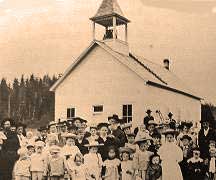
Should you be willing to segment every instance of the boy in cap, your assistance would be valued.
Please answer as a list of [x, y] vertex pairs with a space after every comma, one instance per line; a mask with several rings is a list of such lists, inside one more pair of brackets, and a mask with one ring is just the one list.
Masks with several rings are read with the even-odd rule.
[[32, 144], [28, 144], [26, 147], [28, 151], [27, 153], [30, 158], [31, 156], [35, 151], [35, 145], [34, 147], [35, 144], [36, 143]]
[[30, 180], [31, 175], [30, 172], [30, 166], [31, 164], [29, 156], [27, 154], [27, 150], [26, 148], [22, 148], [18, 150], [19, 159], [15, 164], [14, 168], [14, 172], [15, 180]]
[[45, 167], [44, 176], [48, 176], [50, 179], [51, 180], [62, 180], [64, 179], [64, 175], [66, 172], [66, 163], [64, 157], [61, 156], [60, 153], [61, 150], [59, 146], [53, 145], [54, 146], [50, 147], [50, 156], [48, 156], [48, 159], [45, 165]]
[[43, 178], [44, 169], [45, 161], [45, 157], [43, 155], [43, 149], [45, 145], [46, 144], [42, 141], [37, 141], [35, 144], [35, 153], [31, 155], [31, 164], [30, 169], [32, 176], [32, 180], [42, 180]]

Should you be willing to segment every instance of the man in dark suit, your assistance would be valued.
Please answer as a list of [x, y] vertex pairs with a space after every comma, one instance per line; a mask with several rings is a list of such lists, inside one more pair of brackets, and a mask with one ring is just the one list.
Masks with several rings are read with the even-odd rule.
[[151, 114], [152, 112], [149, 108], [146, 112], [147, 114], [148, 115], [144, 117], [144, 125], [147, 126], [149, 121], [152, 120], [154, 120], [154, 118]]
[[38, 130], [40, 134], [36, 140], [37, 141], [41, 141], [46, 142], [47, 136], [47, 131], [48, 131], [47, 127], [43, 126], [38, 129]]
[[205, 160], [207, 160], [209, 155], [209, 146], [210, 140], [216, 139], [215, 135], [216, 135], [214, 130], [210, 128], [209, 123], [207, 120], [201, 120], [201, 130], [199, 131], [198, 138], [198, 144], [200, 149], [201, 155], [201, 157]]
[[5, 119], [2, 123], [3, 130], [5, 135], [8, 138], [3, 142], [1, 151], [0, 152], [0, 180], [11, 180], [12, 178], [12, 173], [15, 162], [18, 160], [18, 156], [17, 151], [20, 147], [19, 140], [17, 135], [16, 132], [11, 131], [10, 128], [13, 121], [12, 119]]
[[127, 141], [126, 135], [125, 135], [124, 131], [122, 131], [120, 127], [119, 126], [119, 125], [121, 121], [118, 116], [119, 115], [115, 115], [115, 113], [113, 116], [109, 116], [108, 119], [110, 126], [109, 126], [111, 131], [111, 135], [110, 133], [109, 137], [114, 138], [117, 143], [119, 149], [119, 147], [124, 147], [124, 146]]

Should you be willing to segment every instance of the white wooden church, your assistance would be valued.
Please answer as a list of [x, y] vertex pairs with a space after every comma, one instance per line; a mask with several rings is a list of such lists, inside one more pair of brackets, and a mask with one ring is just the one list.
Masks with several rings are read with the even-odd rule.
[[[131, 22], [125, 17], [119, 5], [116, 0], [103, 0], [95, 16], [89, 19], [93, 22], [93, 39], [88, 48], [84, 50], [82, 54], [76, 59], [57, 82], [52, 86], [50, 90], [55, 92], [55, 119], [65, 119], [79, 116], [84, 118], [93, 123], [96, 122], [106, 121], [108, 116], [113, 114], [117, 114], [121, 117], [131, 121], [134, 126], [143, 123], [143, 118], [147, 109], [151, 109], [154, 117], [157, 121], [161, 120], [158, 113], [160, 111], [165, 119], [169, 111], [172, 112], [175, 120], [189, 121], [194, 121], [199, 122], [201, 118], [201, 98], [195, 94], [174, 74], [169, 69], [169, 60], [166, 59], [163, 66], [154, 63], [142, 57], [136, 55], [129, 51], [129, 45], [127, 40], [128, 32], [127, 24]], [[96, 32], [95, 27], [96, 23], [104, 27], [104, 36], [99, 40], [95, 39]], [[119, 27], [123, 27], [125, 31], [123, 35], [124, 40], [119, 40], [117, 30]]]

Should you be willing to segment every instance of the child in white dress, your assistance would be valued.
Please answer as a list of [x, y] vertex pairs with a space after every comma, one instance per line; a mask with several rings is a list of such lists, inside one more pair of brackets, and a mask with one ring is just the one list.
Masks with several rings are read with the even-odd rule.
[[67, 154], [72, 154], [70, 155], [74, 157], [71, 157], [74, 159], [75, 154], [80, 153], [80, 151], [78, 147], [76, 146], [75, 145], [76, 135], [71, 133], [66, 133], [63, 137], [65, 138], [66, 142], [66, 144], [62, 147], [61, 151], [61, 155], [65, 156]]
[[105, 180], [119, 180], [120, 176], [120, 166], [121, 162], [117, 157], [117, 151], [115, 147], [113, 146], [112, 146], [108, 148], [108, 159], [104, 161], [103, 166], [103, 177], [101, 177]]
[[[172, 129], [168, 129], [164, 132], [165, 138], [165, 143], [163, 144], [162, 145], [159, 150], [158, 153], [160, 155], [162, 162], [162, 180], [169, 180], [175, 178], [175, 180], [183, 180], [182, 172], [181, 171], [179, 164], [183, 159], [183, 153], [180, 147], [176, 145], [175, 140], [175, 134], [176, 132]], [[172, 176], [175, 175], [175, 177]], [[171, 172], [173, 173], [170, 173]]]
[[147, 168], [149, 163], [150, 157], [152, 154], [153, 156], [153, 152], [148, 151], [148, 150], [150, 143], [151, 137], [147, 135], [147, 136], [144, 137], [136, 140], [135, 143], [138, 144], [139, 148], [134, 155], [133, 164], [135, 165], [133, 165], [135, 172], [135, 174], [136, 178], [140, 178], [144, 179], [145, 177]]
[[131, 154], [133, 154], [135, 152], [134, 149], [128, 147], [124, 147], [119, 149], [121, 160], [121, 170], [122, 180], [133, 180], [134, 175], [133, 162], [131, 158]]
[[103, 164], [101, 156], [98, 152], [98, 148], [99, 146], [103, 146], [103, 144], [99, 144], [96, 140], [95, 142], [90, 142], [90, 144], [84, 145], [89, 148], [89, 153], [84, 155], [84, 164], [87, 165], [88, 165], [87, 170], [88, 179], [91, 180], [96, 179], [94, 180], [99, 180], [101, 177], [102, 166]]
[[84, 165], [84, 161], [83, 157], [81, 153], [79, 153], [75, 155], [74, 159], [70, 158], [68, 159], [67, 164], [67, 170], [69, 174], [71, 179], [74, 180], [86, 180], [87, 174], [86, 170], [86, 166]]

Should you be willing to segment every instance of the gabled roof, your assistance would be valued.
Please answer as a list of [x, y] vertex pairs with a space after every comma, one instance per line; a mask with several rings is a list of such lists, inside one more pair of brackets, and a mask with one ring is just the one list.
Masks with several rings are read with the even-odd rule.
[[152, 62], [142, 57], [134, 55], [135, 54], [130, 53], [128, 56], [120, 53], [114, 49], [113, 49], [104, 42], [94, 40], [90, 45], [72, 64], [66, 71], [63, 75], [50, 89], [51, 91], [55, 91], [58, 87], [64, 80], [73, 70], [91, 51], [94, 47], [99, 46], [111, 55], [118, 61], [140, 77], [146, 84], [152, 86], [165, 89], [171, 91], [199, 100], [201, 100], [201, 98], [189, 89], [187, 87], [179, 78], [170, 71], [166, 69], [162, 66]]

